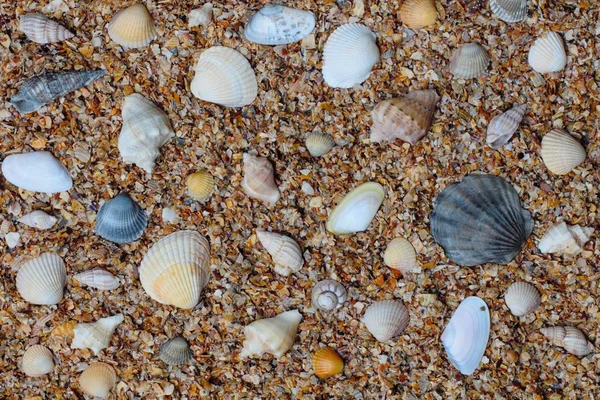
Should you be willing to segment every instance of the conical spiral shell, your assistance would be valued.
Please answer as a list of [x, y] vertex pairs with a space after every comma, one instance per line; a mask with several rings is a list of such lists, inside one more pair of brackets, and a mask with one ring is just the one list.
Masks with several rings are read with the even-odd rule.
[[403, 238], [396, 238], [389, 242], [384, 254], [384, 263], [389, 267], [400, 271], [404, 274], [412, 272], [416, 269], [418, 269], [418, 263], [415, 250], [411, 243], [407, 240]]
[[110, 290], [115, 289], [119, 287], [119, 280], [113, 275], [108, 271], [102, 268], [97, 268], [88, 270], [75, 275], [73, 278], [79, 282], [88, 286], [101, 290]]
[[125, 193], [121, 193], [112, 199], [104, 203], [97, 214], [95, 230], [98, 235], [107, 240], [117, 243], [125, 243], [132, 242], [140, 238], [147, 226], [148, 217], [145, 211], [132, 199]]
[[201, 201], [207, 200], [211, 195], [213, 193], [215, 184], [214, 179], [212, 175], [206, 171], [199, 171], [191, 174], [187, 177], [186, 182], [187, 190], [190, 196], [195, 199]]
[[556, 327], [542, 328], [541, 331], [544, 336], [551, 340], [552, 344], [562, 347], [569, 353], [582, 357], [594, 351], [594, 345], [588, 341], [584, 334], [578, 329], [574, 327], [564, 326], [560, 326]]
[[276, 203], [280, 197], [280, 193], [274, 178], [274, 167], [268, 159], [256, 156], [248, 153], [244, 153], [243, 158], [243, 166], [244, 176], [241, 184], [244, 191], [249, 197], [272, 204]]
[[404, 0], [400, 9], [400, 19], [402, 20], [403, 24], [412, 29], [420, 29], [426, 26], [434, 24], [437, 19], [437, 11], [435, 5], [435, 0]]
[[45, 44], [67, 40], [75, 36], [74, 34], [55, 21], [48, 18], [45, 15], [36, 13], [22, 15], [20, 18], [20, 28], [27, 36], [31, 40], [36, 43]]
[[327, 134], [317, 133], [319, 132], [314, 132], [307, 135], [305, 142], [306, 147], [311, 155], [311, 156], [315, 157], [319, 157], [328, 153], [335, 147], [335, 142], [331, 136]]
[[469, 79], [478, 77], [486, 70], [490, 62], [490, 58], [486, 49], [476, 43], [469, 43], [463, 45], [456, 50], [450, 60], [450, 71], [454, 76], [456, 78]]
[[53, 371], [55, 365], [52, 352], [47, 347], [40, 345], [33, 345], [26, 350], [23, 356], [21, 367], [22, 371], [27, 375], [31, 377], [40, 377]]
[[113, 41], [122, 46], [128, 48], [141, 48], [146, 46], [157, 37], [157, 32], [152, 18], [145, 5], [139, 3], [131, 6], [116, 13], [112, 18], [110, 22], [107, 26], [107, 30], [110, 37]]
[[367, 182], [355, 188], [346, 195], [334, 209], [331, 213], [326, 224], [326, 229], [333, 234], [341, 235], [359, 232], [366, 230], [375, 216], [381, 205], [385, 196], [385, 190], [379, 183], [373, 182]]
[[46, 230], [51, 228], [55, 225], [58, 220], [57, 218], [48, 214], [41, 210], [37, 210], [25, 215], [17, 220], [21, 223], [28, 226], [42, 230]]
[[385, 342], [399, 335], [405, 330], [409, 323], [410, 317], [408, 310], [401, 302], [394, 300], [382, 300], [374, 303], [368, 307], [364, 315], [363, 322], [371, 334], [380, 342]]
[[326, 379], [342, 372], [344, 364], [343, 360], [335, 350], [329, 347], [325, 347], [318, 350], [313, 354], [312, 361], [313, 370], [318, 378]]
[[86, 394], [104, 399], [108, 398], [112, 389], [117, 383], [117, 377], [113, 367], [105, 363], [96, 362], [89, 365], [81, 374], [79, 380], [80, 387]]
[[584, 161], [586, 157], [586, 152], [583, 146], [572, 136], [567, 132], [561, 129], [553, 129], [544, 136], [542, 140], [541, 152], [541, 156], [547, 168], [555, 174], [560, 175], [567, 174]]
[[314, 308], [323, 311], [330, 311], [341, 307], [347, 299], [347, 294], [346, 290], [339, 282], [332, 280], [324, 280], [317, 283], [312, 289], [311, 300]]
[[301, 249], [297, 242], [288, 236], [266, 231], [258, 230], [257, 232], [257, 236], [260, 242], [271, 256], [275, 265], [275, 272], [288, 277], [291, 273], [298, 272], [301, 268], [304, 262]]
[[194, 308], [200, 300], [202, 291], [208, 283], [210, 276], [210, 247], [208, 241], [196, 231], [182, 230], [171, 234], [161, 239], [150, 248], [142, 260], [139, 272], [142, 285], [147, 294], [156, 301], [163, 304], [167, 304], [186, 309]]
[[556, 72], [564, 69], [567, 63], [567, 55], [562, 37], [556, 32], [549, 31], [541, 35], [534, 43], [531, 47], [528, 54], [528, 61], [531, 67], [536, 71], [540, 73], [547, 73]]
[[278, 358], [284, 355], [293, 345], [302, 315], [296, 310], [285, 312], [274, 317], [257, 320], [253, 322], [244, 328], [245, 340], [239, 357], [246, 358], [255, 355], [261, 356], [265, 353], [271, 354]]
[[188, 28], [190, 29], [197, 26], [201, 25], [206, 28], [212, 20], [213, 16], [213, 7], [212, 3], [206, 3], [201, 8], [195, 9], [190, 12], [188, 16]]
[[53, 253], [43, 253], [38, 257], [23, 263], [18, 271], [16, 278], [16, 286], [19, 293], [25, 300], [32, 304], [41, 305], [50, 305], [57, 304], [62, 300], [64, 288], [67, 282], [65, 265], [62, 259], [57, 255]]
[[490, 0], [489, 3], [492, 12], [502, 20], [509, 23], [522, 21], [526, 17], [527, 13], [527, 0]]
[[71, 349], [91, 349], [96, 355], [103, 349], [109, 346], [113, 334], [117, 327], [124, 319], [123, 314], [117, 314], [110, 317], [102, 318], [93, 323], [81, 323], [76, 325], [74, 329], [74, 337], [71, 344]]
[[267, 4], [252, 16], [244, 30], [244, 35], [249, 41], [260, 44], [269, 45], [281, 45], [296, 42], [301, 40], [309, 34], [315, 28], [315, 19], [312, 13], [281, 5], [275, 4]]
[[177, 337], [166, 341], [166, 342], [161, 345], [160, 350], [160, 354], [159, 356], [162, 361], [169, 365], [180, 365], [185, 363], [193, 357], [193, 353], [187, 341], [182, 337]]
[[516, 316], [524, 316], [534, 312], [538, 309], [541, 303], [541, 296], [537, 289], [531, 284], [524, 282], [516, 282], [508, 288], [505, 294], [505, 301], [512, 314]]
[[25, 153], [8, 155], [2, 162], [2, 173], [7, 181], [20, 188], [34, 192], [55, 193], [70, 190], [73, 184], [73, 181], [66, 167], [48, 151], [36, 151]]
[[494, 149], [498, 149], [507, 143], [518, 128], [527, 108], [525, 104], [521, 105], [517, 105], [506, 112], [496, 116], [489, 123], [487, 131], [487, 144]]
[[540, 251], [545, 254], [550, 253], [559, 253], [569, 255], [576, 255], [582, 252], [585, 244], [590, 238], [595, 229], [591, 227], [583, 227], [576, 225], [568, 226], [564, 221], [551, 227], [543, 236], [537, 246]]

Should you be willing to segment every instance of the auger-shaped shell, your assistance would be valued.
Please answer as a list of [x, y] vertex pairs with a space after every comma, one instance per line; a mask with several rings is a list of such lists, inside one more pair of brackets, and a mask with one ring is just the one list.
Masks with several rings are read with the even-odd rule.
[[95, 230], [98, 235], [107, 240], [117, 243], [126, 243], [135, 241], [141, 237], [147, 225], [148, 217], [145, 211], [126, 193], [121, 193], [105, 203], [101, 206], [96, 218], [96, 223]]
[[73, 182], [69, 172], [62, 163], [49, 152], [45, 151], [37, 151], [25, 153], [8, 155], [2, 163], [2, 173], [7, 181], [20, 188], [35, 192], [42, 192], [51, 194], [69, 190], [72, 186]]
[[291, 310], [283, 313], [271, 318], [266, 318], [254, 321], [244, 328], [245, 339], [242, 350], [240, 354], [240, 358], [247, 358], [253, 355], [261, 356], [265, 353], [271, 354], [278, 358], [284, 355], [293, 345], [302, 315], [296, 310]]
[[366, 327], [373, 336], [380, 342], [385, 342], [398, 336], [405, 330], [409, 323], [410, 319], [409, 312], [402, 302], [394, 300], [383, 300], [374, 303], [368, 307], [364, 315], [363, 320]]
[[261, 230], [257, 230], [257, 236], [260, 242], [271, 256], [275, 264], [274, 271], [282, 275], [288, 276], [292, 273], [298, 272], [301, 268], [304, 262], [301, 249], [297, 242], [290, 237], [276, 233]]
[[259, 157], [248, 153], [244, 153], [243, 158], [243, 168], [244, 176], [241, 184], [244, 191], [249, 197], [272, 204], [274, 204], [280, 199], [280, 193], [274, 178], [274, 169], [272, 163], [266, 158]]
[[197, 26], [201, 25], [206, 28], [212, 20], [213, 16], [213, 7], [212, 3], [206, 3], [201, 8], [195, 9], [190, 12], [188, 16], [188, 28], [190, 29]]
[[312, 357], [312, 366], [316, 376], [322, 379], [326, 379], [342, 372], [344, 364], [343, 360], [335, 350], [328, 347], [324, 347], [315, 352]]
[[145, 5], [138, 3], [120, 11], [115, 14], [107, 26], [107, 30], [110, 37], [113, 41], [122, 46], [128, 48], [141, 48], [146, 46], [157, 37], [157, 32], [152, 18]]
[[541, 296], [535, 286], [525, 282], [516, 282], [508, 288], [505, 294], [505, 301], [512, 314], [519, 317], [527, 315], [536, 311], [539, 307], [541, 303]]
[[53, 354], [47, 347], [40, 345], [33, 345], [26, 350], [23, 356], [21, 367], [22, 371], [27, 375], [31, 377], [40, 377], [53, 371], [55, 366]]
[[18, 219], [19, 222], [30, 227], [36, 228], [40, 230], [46, 230], [51, 228], [55, 225], [58, 220], [57, 218], [48, 214], [41, 210], [36, 210], [25, 215]]
[[490, 0], [489, 4], [492, 11], [497, 17], [504, 21], [509, 23], [522, 21], [526, 17], [527, 13], [527, 0]]
[[552, 344], [564, 348], [567, 352], [580, 357], [585, 356], [595, 350], [593, 343], [589, 342], [583, 333], [578, 328], [567, 326], [558, 326], [556, 327], [541, 328], [541, 333], [546, 337], [551, 340]]
[[556, 72], [564, 69], [567, 63], [567, 55], [562, 37], [556, 32], [549, 31], [541, 35], [534, 43], [531, 47], [528, 54], [528, 61], [531, 67], [536, 71], [540, 73], [547, 73]]
[[456, 78], [469, 79], [478, 77], [486, 70], [491, 60], [486, 49], [477, 43], [467, 43], [456, 49], [450, 60], [450, 71], [454, 76]]
[[124, 316], [121, 314], [117, 314], [110, 317], [102, 318], [93, 323], [80, 323], [75, 326], [74, 331], [74, 337], [71, 344], [71, 349], [91, 349], [96, 355], [103, 349], [109, 346], [113, 334], [119, 324], [124, 321]]
[[305, 141], [305, 145], [312, 157], [319, 157], [324, 155], [330, 152], [335, 146], [335, 142], [330, 135], [316, 132], [314, 132], [307, 135]]
[[215, 183], [213, 176], [209, 172], [205, 171], [201, 171], [190, 174], [187, 178], [186, 181], [187, 190], [189, 195], [193, 198], [200, 201], [204, 201], [208, 199], [214, 191]]
[[94, 362], [85, 369], [80, 376], [79, 381], [80, 387], [86, 394], [104, 399], [108, 398], [112, 389], [117, 383], [118, 379], [113, 367], [105, 363], [99, 362]]
[[583, 146], [576, 139], [563, 129], [553, 129], [544, 136], [541, 143], [541, 156], [547, 168], [553, 173], [559, 175], [567, 174], [583, 162], [586, 157], [586, 152]]
[[73, 278], [79, 282], [85, 285], [101, 290], [110, 290], [115, 289], [119, 287], [119, 280], [113, 275], [108, 271], [102, 268], [93, 268], [95, 269], [88, 270], [75, 275]]
[[16, 280], [16, 286], [19, 293], [28, 303], [39, 305], [51, 305], [60, 303], [63, 297], [64, 288], [67, 281], [66, 268], [62, 259], [54, 253], [44, 253], [39, 256], [24, 263], [20, 267], [17, 273]]
[[45, 44], [67, 40], [75, 36], [74, 34], [64, 27], [55, 21], [50, 19], [44, 15], [39, 13], [24, 14], [20, 18], [20, 28], [31, 41], [41, 44]]
[[296, 42], [301, 40], [309, 34], [315, 28], [315, 19], [312, 13], [305, 11], [277, 4], [267, 4], [251, 17], [244, 30], [244, 35], [249, 41], [260, 44], [269, 45], [281, 45]]
[[435, 5], [435, 0], [404, 0], [400, 9], [400, 18], [404, 25], [412, 29], [420, 29], [426, 26], [434, 24], [437, 19], [437, 11]]
[[385, 196], [384, 188], [378, 183], [374, 182], [367, 182], [357, 187], [347, 194], [335, 208], [330, 215], [326, 224], [326, 229], [333, 234], [341, 235], [359, 232], [366, 230], [377, 212], [382, 203]]
[[403, 238], [396, 238], [391, 241], [388, 244], [384, 254], [384, 263], [389, 267], [400, 271], [405, 274], [410, 273], [418, 269], [419, 265], [417, 259], [416, 253], [411, 243], [407, 240]]
[[179, 336], [172, 339], [168, 340], [160, 346], [160, 351], [159, 358], [164, 362], [169, 365], [180, 365], [185, 363], [193, 358], [193, 353], [187, 341], [183, 337]]
[[347, 299], [347, 293], [345, 288], [338, 282], [334, 280], [322, 280], [313, 286], [311, 295], [312, 305], [314, 308], [322, 311], [331, 311], [337, 308], [340, 308]]
[[557, 253], [569, 255], [576, 255], [582, 252], [585, 244], [590, 238], [594, 231], [594, 228], [590, 227], [582, 227], [578, 225], [569, 226], [564, 221], [551, 227], [544, 235], [536, 247], [544, 254], [551, 253]]
[[486, 141], [488, 145], [494, 149], [500, 148], [506, 144], [519, 127], [519, 125], [523, 118], [527, 108], [527, 104], [513, 106], [513, 108], [493, 118], [488, 125]]

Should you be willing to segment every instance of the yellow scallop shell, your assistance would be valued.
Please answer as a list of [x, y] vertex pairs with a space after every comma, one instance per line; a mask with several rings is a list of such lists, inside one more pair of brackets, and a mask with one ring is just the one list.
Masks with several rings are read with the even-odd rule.
[[190, 196], [197, 200], [203, 201], [209, 198], [213, 192], [215, 183], [213, 176], [209, 173], [205, 171], [201, 171], [189, 175], [186, 181], [187, 189]]

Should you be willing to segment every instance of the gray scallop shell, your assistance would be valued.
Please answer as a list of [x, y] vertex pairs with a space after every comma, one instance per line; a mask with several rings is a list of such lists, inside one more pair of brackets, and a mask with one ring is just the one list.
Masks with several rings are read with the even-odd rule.
[[122, 193], [103, 204], [98, 213], [96, 219], [96, 233], [104, 239], [117, 243], [124, 243], [136, 241], [141, 236], [147, 225], [148, 218], [146, 212], [133, 200], [126, 193]]
[[442, 246], [449, 258], [457, 264], [464, 266], [472, 266], [488, 263], [507, 264], [516, 256], [533, 230], [533, 221], [529, 212], [521, 207], [521, 202], [515, 189], [502, 178], [485, 174], [477, 174], [466, 176], [462, 182], [450, 185], [439, 195], [430, 218], [431, 224], [431, 232], [436, 242]]
[[90, 84], [106, 74], [105, 70], [100, 69], [92, 71], [66, 71], [46, 73], [30, 78], [23, 83], [18, 93], [11, 97], [11, 102], [17, 109], [21, 113], [29, 113], [37, 111], [43, 106], [58, 98], [62, 97], [71, 92], [77, 89]]
[[169, 340], [162, 344], [160, 348], [159, 358], [164, 362], [169, 365], [180, 365], [185, 363], [193, 357], [193, 353], [187, 341], [183, 337], [179, 336]]

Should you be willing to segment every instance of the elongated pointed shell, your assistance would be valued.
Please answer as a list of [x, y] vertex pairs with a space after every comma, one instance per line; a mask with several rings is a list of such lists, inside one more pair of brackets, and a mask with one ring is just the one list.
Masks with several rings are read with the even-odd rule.
[[83, 284], [100, 290], [110, 290], [115, 289], [119, 287], [119, 281], [116, 277], [106, 270], [102, 268], [96, 268], [74, 275], [74, 279]]
[[171, 234], [161, 239], [151, 247], [143, 258], [139, 272], [142, 285], [147, 294], [156, 301], [163, 304], [167, 304], [186, 309], [194, 308], [198, 304], [203, 289], [208, 283], [210, 276], [210, 247], [208, 241], [196, 231], [182, 230]]
[[385, 196], [385, 192], [383, 188], [379, 183], [371, 182], [367, 182], [357, 187], [347, 194], [337, 206], [330, 215], [325, 228], [331, 233], [340, 235], [360, 232], [366, 230], [377, 212], [382, 203]]
[[413, 145], [421, 138], [426, 135], [432, 123], [436, 105], [440, 98], [434, 90], [417, 90], [409, 93], [403, 97], [384, 100], [375, 107], [371, 113], [372, 123], [370, 140], [373, 142], [392, 141], [396, 139], [401, 139]]
[[569, 255], [576, 255], [582, 252], [585, 244], [590, 238], [594, 231], [594, 228], [590, 227], [582, 227], [578, 225], [568, 226], [564, 221], [551, 227], [544, 235], [537, 246], [540, 251], [545, 254], [550, 253], [559, 253]]
[[260, 44], [269, 45], [281, 45], [296, 42], [301, 40], [309, 34], [315, 28], [315, 19], [312, 13], [277, 4], [267, 4], [255, 14], [250, 19], [244, 30], [244, 35], [249, 41]]
[[169, 365], [180, 365], [185, 363], [193, 358], [193, 353], [188, 343], [184, 338], [179, 336], [175, 338], [168, 340], [160, 346], [160, 354], [159, 356], [162, 361]]
[[241, 107], [251, 104], [257, 96], [258, 87], [255, 73], [247, 59], [239, 52], [228, 47], [215, 46], [204, 51], [200, 56], [194, 68], [195, 74], [190, 86], [193, 95], [202, 100], [227, 107]]
[[79, 383], [81, 388], [86, 394], [104, 399], [108, 398], [112, 389], [116, 384], [118, 380], [113, 367], [105, 363], [96, 362], [91, 364], [84, 370], [79, 379]]
[[541, 331], [544, 336], [551, 340], [552, 344], [562, 347], [569, 353], [582, 357], [594, 351], [594, 345], [588, 341], [584, 334], [578, 329], [574, 327], [564, 326], [565, 327], [560, 326], [556, 327], [542, 328]]
[[436, 242], [442, 246], [450, 259], [460, 266], [472, 266], [487, 263], [507, 264], [516, 256], [533, 230], [533, 221], [529, 212], [521, 207], [521, 203], [517, 193], [510, 184], [499, 177], [485, 174], [473, 174], [465, 177], [462, 182], [449, 185], [437, 198], [433, 212], [430, 217], [431, 232]]
[[46, 230], [51, 228], [55, 225], [58, 220], [57, 218], [48, 214], [41, 210], [37, 210], [25, 215], [17, 220], [21, 223], [28, 226], [42, 230]]
[[330, 36], [324, 46], [323, 61], [323, 77], [327, 85], [336, 88], [351, 88], [356, 84], [360, 84], [368, 78], [372, 69], [379, 59], [379, 51], [376, 41], [376, 35], [369, 30], [366, 26], [354, 23], [339, 26]]
[[373, 336], [380, 342], [385, 342], [400, 335], [405, 330], [409, 323], [410, 319], [409, 313], [404, 304], [399, 301], [393, 300], [383, 300], [374, 303], [368, 307], [364, 315], [363, 320], [366, 327]]
[[208, 27], [208, 26], [212, 20], [213, 16], [213, 6], [210, 2], [202, 6], [201, 8], [195, 9], [190, 12], [188, 16], [188, 28], [195, 27], [201, 25], [204, 27]]
[[257, 235], [258, 239], [272, 257], [273, 261], [276, 265], [274, 269], [278, 273], [285, 276], [289, 276], [291, 273], [298, 272], [301, 268], [304, 262], [301, 249], [296, 241], [287, 236], [271, 232], [258, 230]]
[[23, 263], [19, 269], [16, 278], [16, 286], [19, 293], [28, 303], [39, 305], [49, 305], [58, 304], [62, 300], [64, 288], [67, 280], [66, 275], [66, 268], [62, 259], [57, 255], [53, 253], [43, 253], [38, 257]]
[[109, 346], [113, 334], [117, 327], [124, 319], [123, 314], [117, 314], [110, 317], [102, 318], [93, 323], [81, 323], [76, 325], [74, 329], [74, 337], [70, 347], [73, 349], [83, 349], [87, 348], [92, 350], [94, 354], [98, 354], [103, 349]]
[[116, 13], [112, 18], [110, 22], [107, 26], [108, 33], [111, 39], [121, 46], [128, 48], [141, 48], [147, 46], [150, 42], [156, 38], [157, 34], [154, 22], [145, 5], [141, 4], [135, 4]]
[[20, 18], [20, 28], [27, 36], [31, 40], [36, 43], [45, 44], [67, 40], [75, 36], [74, 34], [55, 21], [48, 18], [45, 15], [36, 13], [22, 15]]
[[488, 126], [487, 133], [487, 144], [494, 149], [498, 149], [507, 143], [518, 128], [527, 108], [525, 104], [521, 105], [518, 105], [507, 111], [493, 118]]
[[402, 3], [400, 10], [400, 19], [402, 20], [403, 24], [412, 29], [420, 29], [426, 26], [434, 24], [437, 19], [437, 12], [434, 0], [407, 0]]
[[525, 282], [518, 282], [511, 285], [507, 290], [505, 294], [505, 301], [512, 314], [516, 316], [524, 316], [534, 312], [538, 309], [541, 303], [541, 296], [537, 289], [532, 285]]
[[52, 353], [49, 349], [41, 345], [33, 345], [26, 350], [23, 356], [21, 367], [22, 371], [27, 375], [31, 377], [40, 377], [53, 371], [55, 365]]
[[50, 152], [44, 151], [36, 151], [27, 153], [15, 154], [7, 156], [2, 163], [2, 173], [6, 179], [8, 181], [19, 188], [35, 192], [55, 193], [69, 190], [72, 186], [73, 182], [68, 170]]
[[146, 212], [132, 199], [125, 193], [121, 193], [112, 199], [104, 203], [97, 214], [95, 230], [98, 235], [107, 240], [117, 243], [125, 243], [132, 242], [140, 238], [146, 228], [148, 218]]
[[324, 280], [317, 283], [312, 289], [311, 300], [314, 308], [323, 311], [330, 311], [341, 307], [347, 299], [347, 294], [346, 290], [339, 282], [332, 280]]
[[245, 339], [243, 348], [240, 354], [240, 358], [245, 358], [255, 355], [261, 356], [265, 353], [271, 354], [278, 358], [284, 355], [293, 345], [296, 335], [298, 326], [303, 316], [296, 310], [285, 312], [274, 317], [257, 320], [253, 322], [244, 328]]
[[416, 253], [411, 243], [407, 240], [403, 238], [394, 238], [388, 245], [384, 254], [384, 263], [389, 267], [400, 271], [403, 273], [409, 273], [418, 270], [419, 265], [417, 260]]
[[265, 158], [258, 157], [252, 154], [244, 153], [243, 158], [243, 164], [244, 176], [241, 184], [244, 191], [249, 197], [272, 204], [276, 203], [280, 197], [280, 193], [274, 178], [274, 170], [273, 166], [269, 160]]
[[504, 21], [509, 23], [522, 21], [526, 17], [527, 13], [527, 0], [490, 0], [489, 4], [492, 11], [497, 17]]
[[529, 50], [528, 61], [531, 67], [536, 71], [540, 73], [547, 73], [556, 72], [564, 69], [567, 63], [567, 56], [562, 37], [558, 33], [550, 31], [543, 34], [537, 39]]
[[553, 129], [545, 135], [542, 140], [541, 153], [542, 158], [547, 168], [552, 172], [558, 175], [567, 174], [584, 161], [586, 157], [586, 152], [583, 146], [572, 136], [567, 132], [561, 129]]
[[311, 156], [315, 157], [319, 157], [328, 153], [335, 147], [335, 142], [331, 136], [327, 134], [317, 133], [319, 132], [314, 132], [307, 135], [305, 142], [306, 147], [311, 155]]
[[329, 347], [325, 347], [318, 350], [313, 354], [312, 361], [313, 370], [318, 378], [326, 379], [342, 372], [344, 364], [343, 360], [335, 350]]
[[194, 199], [202, 201], [206, 200], [210, 197], [214, 190], [215, 183], [212, 175], [206, 171], [201, 171], [189, 175], [186, 180], [186, 184], [189, 195]]
[[450, 71], [454, 76], [456, 78], [469, 79], [478, 77], [486, 70], [490, 62], [490, 58], [486, 49], [476, 43], [469, 43], [463, 45], [456, 50], [450, 60]]

